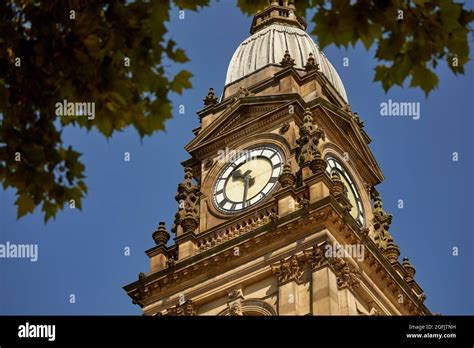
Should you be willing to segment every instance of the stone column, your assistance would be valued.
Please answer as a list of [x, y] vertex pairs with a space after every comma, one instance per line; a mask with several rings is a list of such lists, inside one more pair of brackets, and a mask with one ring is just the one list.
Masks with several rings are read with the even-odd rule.
[[330, 190], [331, 184], [330, 179], [325, 172], [321, 172], [313, 175], [305, 180], [306, 185], [309, 187], [309, 197], [310, 203], [317, 201], [330, 195]]
[[273, 274], [276, 275], [279, 283], [278, 310], [278, 315], [298, 315], [299, 302], [298, 301], [298, 286], [303, 273], [301, 264], [298, 260], [297, 256], [294, 255], [286, 259], [283, 259], [271, 266]]
[[328, 266], [312, 272], [312, 309], [313, 315], [340, 315], [339, 306], [339, 300], [338, 295], [337, 280], [335, 275]]
[[340, 315], [358, 315], [355, 298], [353, 294], [348, 288], [341, 290], [339, 293], [339, 301]]
[[299, 315], [298, 308], [298, 285], [295, 281], [291, 281], [284, 284], [281, 284], [279, 288], [279, 292], [278, 305], [279, 315]]

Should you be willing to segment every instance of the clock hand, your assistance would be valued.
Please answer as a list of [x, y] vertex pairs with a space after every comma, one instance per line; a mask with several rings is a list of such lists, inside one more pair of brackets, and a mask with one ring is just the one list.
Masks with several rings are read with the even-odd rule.
[[242, 179], [244, 184], [243, 202], [243, 208], [245, 208], [246, 204], [247, 196], [248, 192], [248, 188], [252, 186], [255, 182], [255, 178], [250, 175], [252, 171], [251, 170], [247, 170], [243, 175], [241, 171], [242, 170], [235, 170], [232, 174], [233, 181], [234, 180]]
[[242, 180], [244, 176], [242, 174], [240, 168], [239, 170], [235, 170], [232, 174], [233, 181], [234, 180], [238, 179], [242, 178]]
[[246, 204], [248, 188], [249, 184], [249, 181], [250, 177], [246, 175], [245, 177], [244, 175], [244, 187], [243, 204], [243, 208], [245, 208]]

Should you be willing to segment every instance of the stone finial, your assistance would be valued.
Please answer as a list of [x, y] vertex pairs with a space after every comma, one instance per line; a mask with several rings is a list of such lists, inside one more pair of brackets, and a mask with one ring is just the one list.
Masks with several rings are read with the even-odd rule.
[[288, 162], [284, 165], [283, 170], [279, 177], [278, 181], [279, 181], [282, 187], [289, 187], [294, 185], [296, 180], [296, 177], [291, 168], [291, 165], [288, 160]]
[[315, 59], [312, 53], [309, 53], [309, 56], [307, 62], [305, 66], [305, 70], [308, 72], [315, 70], [319, 70], [319, 63], [318, 65], [315, 61]]
[[391, 236], [390, 235], [385, 251], [384, 250], [385, 255], [391, 264], [393, 264], [397, 262], [400, 255], [400, 249], [397, 244], [395, 244]]
[[153, 232], [152, 237], [155, 242], [158, 246], [162, 246], [166, 245], [166, 244], [170, 238], [170, 235], [165, 226], [165, 222], [159, 222], [159, 225], [157, 229]]
[[331, 181], [333, 182], [332, 193], [336, 198], [340, 196], [344, 193], [344, 188], [345, 188], [344, 184], [341, 179], [339, 173], [335, 170], [333, 170], [331, 174]]
[[218, 100], [216, 96], [215, 97], [214, 89], [210, 87], [207, 95], [203, 100], [205, 106], [207, 106], [214, 105], [218, 103]]
[[407, 282], [412, 281], [416, 272], [416, 271], [415, 267], [411, 264], [408, 257], [404, 257], [403, 260], [402, 265], [406, 271], [407, 273], [407, 277], [406, 275], [405, 279]]
[[294, 59], [292, 59], [290, 54], [288, 50], [286, 50], [283, 58], [281, 62], [280, 63], [283, 67], [287, 67], [290, 66], [290, 67], [295, 65]]
[[298, 145], [297, 154], [298, 163], [301, 168], [305, 167], [309, 167], [313, 173], [324, 172], [327, 166], [327, 162], [322, 158], [320, 149], [319, 149], [321, 141], [325, 140], [325, 132], [313, 123], [312, 113], [308, 107], [304, 113], [303, 124], [300, 128], [299, 137], [296, 141]]
[[182, 228], [184, 233], [189, 232], [193, 232], [197, 227], [199, 223], [199, 201], [200, 187], [193, 182], [193, 177], [192, 168], [186, 167], [185, 172], [184, 180], [178, 185], [178, 189], [175, 198], [179, 205], [179, 209], [175, 217], [173, 229], [175, 233], [179, 224]]

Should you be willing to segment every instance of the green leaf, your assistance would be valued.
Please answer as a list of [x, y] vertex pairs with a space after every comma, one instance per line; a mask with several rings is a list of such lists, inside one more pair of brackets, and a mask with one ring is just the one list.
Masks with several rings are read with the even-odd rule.
[[47, 201], [46, 201], [43, 203], [42, 210], [44, 213], [44, 223], [47, 224], [47, 223], [52, 217], [54, 220], [58, 209], [57, 206]]
[[438, 86], [438, 82], [439, 80], [436, 74], [430, 70], [423, 66], [416, 66], [413, 68], [412, 79], [410, 85], [412, 87], [421, 87], [424, 92], [426, 96], [434, 89]]
[[175, 76], [173, 80], [170, 84], [170, 89], [175, 92], [181, 95], [184, 89], [188, 89], [192, 87], [190, 80], [193, 76], [189, 71], [183, 70], [182, 70]]
[[19, 196], [15, 203], [18, 207], [17, 212], [17, 219], [19, 219], [23, 216], [34, 211], [36, 205], [33, 199], [30, 195], [23, 193], [19, 195]]

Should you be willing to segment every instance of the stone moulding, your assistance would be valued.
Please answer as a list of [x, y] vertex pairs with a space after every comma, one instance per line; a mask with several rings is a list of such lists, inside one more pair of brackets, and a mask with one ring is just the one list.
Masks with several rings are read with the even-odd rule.
[[[267, 248], [262, 248], [262, 245], [274, 248], [277, 244], [293, 242], [301, 238], [309, 231], [326, 228], [336, 230], [343, 219], [343, 213], [339, 204], [331, 195], [311, 204], [308, 214], [304, 215], [297, 211], [280, 218], [275, 225], [268, 224], [246, 234], [228, 241], [223, 244], [177, 263], [174, 269], [168, 269], [152, 274], [147, 277], [143, 275], [138, 281], [125, 287], [125, 289], [136, 303], [143, 307], [173, 293], [178, 286], [182, 289], [187, 283], [190, 287], [194, 282], [200, 282], [200, 276], [212, 277], [213, 272], [217, 275], [233, 268], [238, 264], [248, 262], [250, 256], [254, 259], [268, 252]], [[393, 289], [392, 293], [395, 295], [401, 293], [407, 298], [406, 307], [415, 314], [415, 310], [421, 314], [429, 314], [430, 312], [407, 284], [403, 285], [404, 280], [384, 257], [372, 241], [368, 241], [367, 258], [362, 262], [372, 269], [380, 269]], [[354, 289], [358, 286], [359, 277], [356, 271], [349, 265], [341, 263], [335, 263], [331, 266], [339, 274], [338, 287]], [[351, 232], [355, 241], [359, 240], [363, 237], [355, 223], [346, 225], [347, 233]], [[239, 247], [239, 254], [234, 253], [235, 247]], [[301, 233], [298, 227], [305, 227]]]

